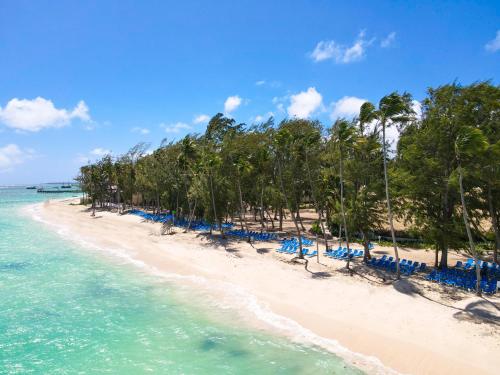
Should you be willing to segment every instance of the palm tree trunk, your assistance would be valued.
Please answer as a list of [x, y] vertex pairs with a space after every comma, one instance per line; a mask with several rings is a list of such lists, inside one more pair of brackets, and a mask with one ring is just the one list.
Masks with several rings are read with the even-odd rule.
[[343, 166], [342, 149], [340, 149], [340, 180], [341, 202], [341, 213], [343, 221], [345, 236], [346, 240], [347, 254], [347, 259], [346, 268], [349, 269], [350, 267], [350, 246], [349, 242], [348, 231], [346, 223], [346, 219], [344, 207], [344, 193], [343, 172]]
[[279, 230], [280, 232], [283, 231], [283, 208], [280, 204], [279, 213]]
[[300, 215], [300, 203], [296, 201], [297, 209], [297, 213], [296, 218], [297, 216], [298, 222], [299, 222], [302, 229], [302, 231], [306, 231], [306, 230], [303, 224], [302, 219]]
[[285, 190], [282, 176], [282, 172], [281, 163], [279, 159], [278, 162], [279, 176], [282, 193], [285, 199], [285, 202], [290, 211], [292, 218], [293, 222], [295, 226], [298, 238], [299, 244], [299, 259], [303, 259], [304, 257], [302, 250], [302, 244], [301, 231], [297, 222], [294, 212], [291, 207]]
[[364, 231], [365, 230], [360, 230], [362, 236], [363, 242], [364, 251], [363, 258], [363, 262], [367, 263], [371, 258], [371, 256], [369, 248], [369, 241]]
[[383, 160], [384, 172], [385, 188], [387, 205], [388, 213], [388, 219], [390, 227], [393, 244], [395, 257], [396, 267], [396, 279], [400, 279], [400, 274], [399, 257], [394, 228], [393, 221], [393, 217], [391, 207], [389, 191], [389, 186], [387, 170], [387, 164], [386, 143], [386, 139], [385, 120], [382, 124], [383, 136]]
[[274, 232], [275, 227], [274, 220], [272, 216], [267, 209], [266, 212], [268, 216], [269, 220], [271, 223], [271, 227]]
[[265, 227], [264, 222], [264, 209], [263, 204], [264, 186], [264, 182], [262, 182], [260, 198], [260, 211], [261, 227], [263, 228]]
[[121, 212], [121, 200], [120, 189], [118, 185], [117, 186], [117, 200], [118, 214], [122, 213]]
[[318, 201], [316, 199], [316, 194], [315, 194], [311, 176], [308, 159], [308, 154], [306, 151], [305, 155], [306, 159], [306, 168], [308, 175], [308, 179], [310, 184], [311, 192], [315, 207], [318, 213], [318, 219], [322, 230], [325, 243], [325, 250], [328, 250], [328, 243], [327, 236], [323, 221], [322, 209], [320, 209]]
[[[188, 205], [188, 215], [192, 214], [191, 213], [191, 199], [190, 201], [187, 185], [186, 178], [186, 174], [184, 174], [183, 177], [183, 181], [186, 197], [186, 198]], [[184, 211], [183, 213], [183, 219], [184, 217]], [[188, 220], [190, 220], [189, 218]], [[189, 227], [188, 228], [189, 230]]]
[[160, 212], [160, 201], [159, 192], [160, 191], [156, 190], [156, 210], [158, 215]]
[[194, 202], [194, 206], [191, 213], [191, 210], [190, 213], [190, 217], [189, 215], [188, 225], [185, 231], [186, 232], [188, 232], [190, 228], [191, 223], [195, 213], [197, 203], [197, 199], [195, 199]]
[[242, 228], [243, 231], [243, 222], [246, 230], [248, 234], [248, 241], [250, 241], [250, 237], [248, 227], [246, 220], [245, 211], [243, 206], [242, 193], [240, 179], [240, 178], [238, 175], [237, 182], [239, 194], [240, 208], [240, 220]]
[[492, 193], [491, 184], [488, 184], [488, 202], [491, 220], [492, 221], [492, 225], [495, 235], [495, 245], [493, 255], [493, 262], [498, 263], [498, 254], [500, 246], [500, 232], [498, 226], [498, 220], [495, 207], [494, 206], [493, 198]]
[[481, 281], [481, 270], [478, 255], [475, 249], [475, 245], [473, 240], [471, 231], [469, 223], [469, 219], [464, 196], [462, 167], [461, 169], [460, 161], [458, 161], [459, 183], [461, 200], [462, 208], [462, 212], [465, 226], [469, 242], [470, 250], [473, 255], [476, 266], [476, 295], [481, 296], [481, 289], [480, 285]]
[[214, 217], [213, 220], [214, 224], [217, 220], [216, 208], [215, 201], [214, 192], [213, 188], [212, 175], [210, 170], [209, 175], [210, 187], [213, 212]]

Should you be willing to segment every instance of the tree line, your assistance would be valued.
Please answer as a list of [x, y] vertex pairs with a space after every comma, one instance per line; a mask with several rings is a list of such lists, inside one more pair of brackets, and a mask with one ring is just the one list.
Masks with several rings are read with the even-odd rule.
[[[160, 147], [152, 152], [147, 152], [148, 145], [139, 144], [120, 157], [105, 156], [100, 160], [82, 167], [77, 178], [93, 207], [113, 202], [124, 208], [131, 205], [137, 198], [157, 211], [172, 210], [176, 218], [191, 221], [199, 219], [206, 220], [223, 233], [222, 223], [230, 218], [247, 231], [249, 215], [265, 230], [282, 230], [284, 217], [290, 215], [301, 248], [301, 239], [305, 230], [301, 216], [301, 207], [313, 208], [318, 216], [312, 229], [322, 237], [328, 248], [330, 236], [342, 236], [348, 247], [355, 237], [365, 248], [364, 262], [371, 257], [369, 247], [373, 234], [388, 228], [394, 249], [396, 262], [399, 266], [398, 245], [393, 221], [395, 216], [415, 236], [432, 245], [435, 250], [435, 267], [446, 268], [449, 249], [464, 249], [478, 260], [484, 250], [476, 246], [477, 241], [492, 244], [493, 260], [497, 263], [500, 244], [499, 220], [500, 198], [500, 87], [486, 81], [464, 86], [454, 83], [428, 89], [426, 97], [421, 102], [421, 115], [414, 113], [411, 94], [394, 92], [383, 97], [377, 105], [367, 102], [362, 105], [358, 116], [352, 119], [339, 118], [328, 128], [316, 120], [291, 118], [276, 124], [271, 117], [265, 122], [248, 126], [220, 113], [211, 118], [204, 134], [191, 134], [176, 142], [163, 141]], [[389, 126], [397, 129], [399, 140], [394, 151], [386, 137]]]

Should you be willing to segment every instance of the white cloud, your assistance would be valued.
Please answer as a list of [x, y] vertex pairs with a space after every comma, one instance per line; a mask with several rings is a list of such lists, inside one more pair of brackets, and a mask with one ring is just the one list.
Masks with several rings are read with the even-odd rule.
[[393, 126], [386, 127], [386, 139], [390, 146], [389, 145], [388, 151], [392, 153], [396, 151], [399, 138], [400, 135], [397, 126], [393, 125]]
[[412, 100], [412, 108], [415, 113], [416, 118], [419, 119], [422, 117], [422, 107], [421, 103], [417, 100]]
[[266, 86], [272, 88], [277, 88], [281, 86], [281, 82], [279, 81], [274, 80], [270, 81], [264, 80], [258, 80], [260, 81], [256, 81], [255, 84], [257, 86]]
[[111, 152], [110, 150], [98, 147], [99, 148], [93, 148], [95, 149], [91, 150], [90, 154], [94, 156], [100, 157], [111, 154]]
[[322, 97], [320, 93], [316, 91], [315, 87], [311, 87], [306, 90], [308, 91], [303, 91], [290, 97], [291, 102], [289, 107], [287, 109], [288, 115], [292, 117], [307, 118], [322, 106]]
[[338, 43], [333, 40], [325, 41], [320, 41], [316, 46], [314, 50], [310, 53], [310, 57], [316, 62], [332, 59], [337, 63], [343, 63], [345, 64], [353, 62], [360, 61], [365, 55], [366, 48], [373, 43], [374, 39], [368, 40], [370, 41], [365, 40], [365, 33], [363, 31], [359, 33], [358, 37], [354, 42], [352, 46], [345, 46]]
[[178, 123], [170, 124], [163, 124], [165, 123], [160, 124], [160, 127], [164, 129], [166, 133], [178, 133], [182, 130], [189, 130], [193, 128], [189, 125], [185, 123], [181, 122], [176, 122]]
[[193, 121], [194, 124], [200, 124], [207, 123], [210, 119], [211, 118], [207, 115], [205, 114], [201, 114], [197, 116], [196, 116]]
[[364, 42], [365, 41], [359, 40], [354, 43], [354, 45], [345, 50], [342, 60], [343, 63], [349, 63], [361, 60], [364, 56], [365, 51]]
[[276, 105], [277, 108], [280, 113], [285, 113], [286, 111], [284, 107], [285, 103], [286, 102], [288, 101], [290, 97], [289, 95], [284, 95], [286, 96], [278, 97], [273, 97], [272, 102], [272, 103]]
[[359, 111], [362, 104], [368, 100], [351, 96], [345, 96], [337, 101], [332, 103], [333, 110], [330, 117], [334, 120], [340, 117], [351, 118], [359, 115]]
[[334, 58], [335, 60], [339, 59], [342, 54], [340, 46], [334, 41], [333, 40], [329, 41], [319, 41], [314, 50], [311, 54], [311, 58], [316, 62], [324, 61], [325, 60]]
[[500, 30], [498, 30], [494, 39], [490, 41], [485, 45], [485, 49], [489, 52], [493, 52], [492, 53], [497, 51], [500, 50]]
[[0, 172], [5, 172], [11, 170], [15, 166], [21, 164], [26, 160], [33, 158], [35, 154], [35, 151], [30, 149], [26, 150], [22, 150], [18, 145], [14, 144], [7, 144], [6, 146], [0, 147]]
[[274, 113], [272, 112], [267, 112], [266, 114], [262, 115], [258, 115], [256, 116], [252, 119], [250, 120], [254, 123], [260, 123], [264, 121], [267, 121], [270, 117], [274, 117]]
[[229, 96], [226, 100], [224, 104], [224, 113], [229, 114], [235, 110], [240, 106], [242, 102], [242, 98], [237, 95], [233, 96]]
[[388, 48], [389, 47], [394, 43], [396, 36], [396, 32], [392, 32], [388, 34], [387, 37], [382, 40], [380, 44], [380, 47], [384, 48]]
[[112, 151], [104, 148], [98, 147], [93, 149], [86, 154], [78, 153], [75, 159], [75, 162], [80, 165], [84, 165], [90, 162], [91, 161], [99, 159], [107, 155], [112, 155]]
[[90, 121], [89, 110], [84, 101], [80, 101], [75, 108], [71, 110], [67, 109], [59, 109], [55, 107], [52, 101], [39, 97], [33, 99], [34, 100], [13, 98], [7, 104], [3, 109], [0, 106], [0, 121], [10, 128], [22, 131], [37, 132], [45, 128], [58, 128], [66, 126], [74, 119], [79, 119], [83, 121]]
[[150, 130], [146, 128], [139, 127], [135, 127], [130, 130], [135, 133], [139, 133], [143, 135], [146, 135], [150, 133]]
[[88, 157], [80, 154], [76, 156], [75, 161], [77, 164], [82, 165], [88, 164], [86, 163], [90, 161], [90, 159]]

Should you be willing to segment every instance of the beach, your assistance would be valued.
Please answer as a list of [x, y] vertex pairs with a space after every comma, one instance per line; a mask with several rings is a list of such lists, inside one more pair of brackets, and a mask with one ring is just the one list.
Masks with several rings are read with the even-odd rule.
[[[307, 271], [303, 264], [290, 263], [290, 257], [277, 254], [278, 243], [255, 242], [251, 245], [244, 241], [229, 240], [225, 242], [213, 241], [200, 233], [183, 233], [182, 229], [176, 227], [174, 235], [160, 235], [161, 225], [145, 222], [137, 216], [98, 211], [96, 217], [92, 217], [86, 208], [74, 200], [51, 200], [37, 206], [36, 214], [38, 218], [69, 238], [83, 240], [86, 244], [107, 250], [114, 255], [144, 268], [145, 272], [178, 276], [179, 281], [206, 288], [206, 293], [221, 305], [235, 309], [248, 324], [289, 336], [293, 340], [304, 340], [316, 345], [323, 346], [363, 369], [374, 368], [378, 373], [395, 372], [414, 374], [464, 374], [472, 372], [479, 374], [495, 374], [500, 366], [500, 299], [496, 297], [477, 298], [471, 293], [441, 293], [440, 286], [412, 277], [393, 283], [384, 283], [374, 277], [350, 276], [338, 270], [346, 263], [323, 258], [316, 264], [316, 258], [309, 259]], [[416, 255], [406, 250], [408, 258], [418, 260]]]

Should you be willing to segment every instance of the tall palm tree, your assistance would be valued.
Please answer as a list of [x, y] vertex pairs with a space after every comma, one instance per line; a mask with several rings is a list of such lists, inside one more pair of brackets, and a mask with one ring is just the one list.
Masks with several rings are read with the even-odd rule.
[[340, 189], [340, 199], [341, 213], [345, 236], [347, 251], [347, 261], [346, 268], [350, 269], [350, 246], [344, 201], [344, 178], [343, 174], [344, 166], [344, 154], [346, 151], [352, 144], [355, 138], [355, 129], [346, 119], [338, 119], [335, 123], [332, 129], [334, 141], [338, 148], [339, 152], [339, 167]]
[[466, 205], [463, 184], [463, 177], [464, 173], [463, 166], [464, 159], [470, 156], [477, 155], [484, 151], [488, 146], [487, 139], [479, 129], [466, 126], [462, 128], [458, 134], [455, 143], [455, 155], [457, 162], [457, 169], [459, 180], [459, 185], [462, 209], [462, 213], [465, 227], [469, 242], [470, 251], [474, 258], [476, 266], [476, 294], [481, 297], [481, 289], [480, 285], [481, 279], [481, 268], [479, 262], [479, 255], [476, 250], [470, 227], [469, 217]]
[[278, 177], [280, 184], [282, 197], [283, 197], [285, 201], [285, 205], [289, 210], [297, 233], [299, 245], [298, 259], [304, 259], [301, 230], [298, 224], [297, 218], [291, 205], [288, 196], [286, 188], [285, 190], [283, 167], [283, 155], [291, 148], [290, 145], [292, 141], [290, 132], [286, 129], [282, 129], [275, 133], [274, 140], [274, 144], [276, 151], [276, 158], [278, 170]]
[[[243, 198], [241, 186], [241, 176], [248, 173], [252, 170], [252, 166], [250, 162], [239, 157], [235, 164], [236, 170], [236, 177], [238, 190], [240, 209], [240, 217], [241, 227], [246, 229], [247, 233], [249, 233], [248, 225], [246, 219], [245, 210], [243, 204]], [[250, 241], [250, 236], [249, 239]]]
[[224, 237], [224, 235], [221, 221], [218, 219], [216, 207], [215, 194], [214, 190], [213, 181], [214, 170], [219, 166], [221, 162], [220, 158], [217, 154], [213, 153], [209, 153], [205, 155], [206, 159], [206, 171], [208, 175], [210, 193], [213, 212], [213, 219], [214, 223], [218, 222], [219, 226], [219, 229], [221, 233], [222, 237]]
[[407, 93], [400, 95], [396, 91], [380, 99], [378, 111], [373, 105], [362, 105], [361, 117], [366, 121], [377, 119], [377, 126], [381, 126], [382, 132], [383, 160], [386, 200], [388, 215], [388, 221], [390, 228], [394, 250], [396, 269], [396, 278], [400, 279], [399, 257], [393, 222], [393, 215], [389, 190], [389, 182], [387, 170], [387, 153], [386, 128], [393, 125], [405, 123], [411, 120], [414, 113], [412, 107], [411, 96]]
[[189, 196], [188, 185], [187, 180], [188, 174], [192, 174], [191, 167], [192, 163], [196, 156], [196, 152], [195, 143], [192, 137], [188, 135], [181, 141], [181, 148], [178, 157], [178, 163], [182, 170], [183, 180], [187, 203], [188, 203], [188, 225], [185, 230], [185, 232], [189, 231], [192, 219], [196, 206], [196, 199], [192, 209], [191, 205], [191, 201]]

